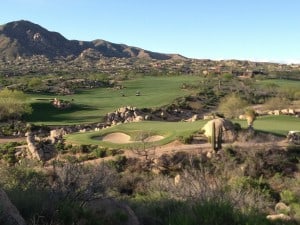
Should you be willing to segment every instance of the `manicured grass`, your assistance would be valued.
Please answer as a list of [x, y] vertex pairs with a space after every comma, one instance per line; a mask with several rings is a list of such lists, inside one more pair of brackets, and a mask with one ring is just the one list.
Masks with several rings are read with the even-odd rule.
[[300, 81], [291, 80], [281, 79], [268, 79], [264, 80], [259, 80], [255, 82], [259, 85], [266, 86], [267, 86], [271, 84], [274, 84], [278, 86], [280, 88], [278, 89], [285, 90], [290, 89], [299, 90], [300, 92]]
[[[127, 80], [122, 83], [125, 88], [121, 90], [116, 90], [112, 88], [100, 88], [88, 90], [84, 90], [72, 95], [63, 96], [45, 95], [40, 94], [30, 95], [29, 98], [33, 108], [33, 113], [25, 119], [30, 122], [42, 124], [55, 125], [74, 124], [85, 123], [100, 122], [103, 117], [106, 113], [111, 112], [123, 106], [129, 105], [134, 107], [143, 108], [154, 108], [169, 104], [177, 98], [190, 94], [187, 90], [180, 89], [183, 83], [193, 83], [198, 82], [201, 78], [194, 76], [150, 77], [149, 76], [132, 80]], [[54, 108], [50, 105], [49, 100], [55, 98], [71, 101], [73, 99], [73, 105], [71, 109], [63, 110]], [[140, 92], [141, 96], [136, 96], [136, 91]], [[125, 95], [125, 97], [121, 96], [122, 91]]]
[[[281, 115], [279, 116], [268, 116], [258, 117], [256, 121], [255, 119], [254, 125], [254, 129], [257, 130], [265, 132], [272, 133], [278, 135], [286, 136], [289, 130], [300, 130], [300, 118], [298, 118], [291, 116], [287, 116]], [[246, 121], [237, 120], [236, 122], [240, 123], [243, 127], [247, 127], [247, 125]]]
[[[110, 133], [118, 132], [122, 132], [130, 135], [133, 139], [137, 136], [142, 133], [153, 135], [157, 134], [165, 137], [164, 139], [154, 143], [160, 145], [165, 144], [181, 137], [185, 138], [194, 133], [200, 131], [204, 124], [208, 121], [200, 120], [192, 123], [184, 122], [170, 122], [148, 121], [137, 123], [133, 123], [123, 124], [116, 126], [104, 129], [100, 131], [95, 132], [77, 133], [65, 136], [67, 141], [76, 144], [91, 144], [100, 145], [106, 147], [129, 147], [134, 144], [117, 144], [106, 142], [99, 140], [94, 137], [100, 137]], [[286, 136], [289, 130], [300, 130], [300, 119], [295, 117], [289, 116], [263, 116], [265, 117], [260, 117], [254, 122], [254, 126], [255, 130], [276, 134], [277, 135]], [[240, 123], [242, 127], [247, 128], [247, 123], [243, 120], [235, 120], [234, 122]]]
[[103, 136], [109, 133], [120, 132], [130, 135], [133, 139], [143, 133], [151, 135], [161, 135], [165, 137], [165, 138], [155, 143], [159, 145], [165, 144], [179, 138], [184, 138], [200, 130], [207, 121], [200, 120], [192, 123], [186, 122], [167, 122], [151, 121], [147, 121], [136, 123], [132, 123], [122, 124], [95, 132], [77, 133], [65, 136], [67, 141], [76, 144], [93, 144], [100, 145], [106, 147], [129, 147], [137, 143], [127, 144], [116, 144], [108, 142], [101, 141], [95, 138]]

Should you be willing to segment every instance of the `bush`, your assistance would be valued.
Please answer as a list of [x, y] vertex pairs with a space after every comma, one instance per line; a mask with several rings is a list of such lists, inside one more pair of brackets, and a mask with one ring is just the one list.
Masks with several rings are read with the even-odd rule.
[[113, 167], [114, 168], [118, 171], [116, 172], [123, 172], [125, 169], [127, 164], [127, 160], [126, 156], [117, 156], [116, 160], [111, 160], [110, 163]]
[[11, 165], [15, 164], [18, 160], [15, 154], [16, 152], [15, 146], [16, 147], [22, 144], [19, 143], [17, 142], [10, 142], [5, 144], [1, 146], [0, 147], [0, 159], [4, 159], [7, 163]]
[[193, 140], [193, 135], [190, 135], [186, 137], [182, 136], [179, 136], [178, 139], [181, 143], [186, 144], [191, 144]]
[[281, 200], [282, 201], [288, 204], [295, 203], [297, 203], [299, 201], [300, 204], [300, 200], [298, 200], [298, 197], [291, 191], [287, 190], [283, 190], [280, 194]]
[[97, 148], [93, 150], [92, 155], [96, 158], [103, 158], [107, 156], [107, 149], [103, 148]]
[[219, 201], [209, 200], [198, 202], [190, 203], [192, 202], [183, 202], [172, 200], [165, 200], [153, 201], [151, 202], [147, 202], [147, 211], [141, 211], [141, 206], [139, 203], [139, 208], [137, 211], [139, 217], [142, 224], [152, 225], [157, 224], [187, 225], [210, 225], [214, 224], [231, 225], [269, 225], [274, 224], [267, 220], [265, 216], [254, 212], [250, 212], [246, 214], [243, 213], [234, 207], [230, 202], [226, 201]]

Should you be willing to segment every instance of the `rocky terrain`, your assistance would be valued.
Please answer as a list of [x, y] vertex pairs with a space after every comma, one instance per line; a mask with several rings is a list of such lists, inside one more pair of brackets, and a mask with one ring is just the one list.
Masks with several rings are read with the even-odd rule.
[[49, 74], [53, 73], [66, 74], [70, 74], [86, 72], [91, 73], [98, 72], [114, 75], [130, 73], [157, 74], [198, 74], [202, 75], [217, 74], [231, 74], [237, 76], [251, 76], [255, 75], [270, 76], [275, 76], [286, 77], [297, 79], [297, 74], [300, 70], [300, 65], [295, 64], [289, 65], [277, 63], [244, 61], [238, 60], [225, 60], [217, 61], [206, 59], [193, 59], [187, 58], [178, 54], [166, 54], [148, 51], [138, 47], [134, 47], [123, 44], [118, 44], [99, 39], [91, 41], [68, 40], [60, 34], [56, 32], [51, 32], [41, 26], [28, 21], [14, 21], [0, 26], [0, 75], [9, 76], [31, 74]]

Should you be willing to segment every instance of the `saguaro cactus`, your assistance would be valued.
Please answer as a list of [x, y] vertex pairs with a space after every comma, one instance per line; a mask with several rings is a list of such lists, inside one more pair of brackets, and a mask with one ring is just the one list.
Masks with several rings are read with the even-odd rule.
[[213, 150], [216, 151], [220, 150], [222, 147], [222, 134], [223, 136], [222, 126], [217, 126], [217, 128], [215, 122], [212, 122], [212, 126], [211, 141], [211, 145]]
[[215, 122], [212, 122], [212, 126], [211, 139], [211, 145], [213, 150], [215, 150], [216, 145], [216, 141], [215, 126]]

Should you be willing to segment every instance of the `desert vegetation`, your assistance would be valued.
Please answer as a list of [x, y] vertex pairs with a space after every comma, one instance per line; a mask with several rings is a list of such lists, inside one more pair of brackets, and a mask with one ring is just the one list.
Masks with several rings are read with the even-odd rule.
[[[15, 109], [19, 114], [11, 113], [1, 118], [1, 137], [24, 136], [26, 132], [35, 147], [51, 155], [42, 160], [37, 160], [28, 149], [26, 140], [14, 142], [9, 141], [0, 145], [1, 179], [0, 186], [7, 194], [27, 223], [32, 225], [45, 224], [175, 224], [298, 224], [300, 219], [299, 164], [299, 145], [289, 142], [286, 136], [289, 131], [299, 129], [300, 123], [297, 115], [299, 87], [290, 81], [242, 79], [222, 75], [206, 76], [134, 76], [112, 81], [106, 76], [94, 75], [94, 79], [103, 86], [74, 86], [70, 92], [34, 90], [42, 81], [31, 79], [28, 88], [4, 89], [1, 99], [5, 100], [7, 92], [21, 110]], [[201, 129], [211, 118], [230, 118], [236, 137], [235, 141], [228, 142], [219, 138], [222, 143], [215, 153]], [[71, 107], [61, 108], [52, 106], [54, 99], [69, 102]], [[125, 123], [122, 114], [142, 118], [142, 121]], [[285, 115], [275, 115], [275, 110], [292, 109]], [[107, 119], [110, 112], [114, 112], [112, 121]], [[0, 216], [1, 222], [6, 220]], [[136, 96], [138, 90], [140, 95]]]
[[190, 59], [179, 55], [150, 52], [139, 48], [98, 40], [91, 42], [68, 40], [58, 33], [49, 31], [28, 21], [16, 21], [0, 27], [0, 225], [7, 225], [130, 225], [209, 225], [213, 224], [234, 225], [300, 225], [300, 83], [299, 79], [300, 65], [236, 60], [212, 60]]
[[[300, 224], [299, 144], [297, 133], [300, 129], [300, 110], [299, 68], [294, 66], [238, 61], [220, 61], [180, 59], [148, 59], [113, 57], [98, 57], [94, 51], [88, 49], [81, 57], [51, 58], [40, 56], [16, 59], [14, 64], [4, 60], [0, 61], [0, 137], [0, 186], [25, 222], [30, 225], [115, 224], [139, 224], [144, 225], [171, 224], [175, 225], [212, 224], [249, 225]], [[7, 224], [11, 215], [7, 210], [7, 201], [0, 200], [0, 224]], [[218, 121], [226, 121], [231, 126], [219, 126]], [[227, 137], [228, 130], [232, 133], [231, 137]], [[204, 128], [207, 124], [210, 134]]]

